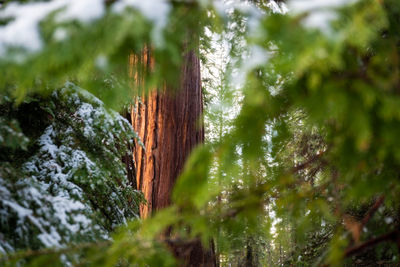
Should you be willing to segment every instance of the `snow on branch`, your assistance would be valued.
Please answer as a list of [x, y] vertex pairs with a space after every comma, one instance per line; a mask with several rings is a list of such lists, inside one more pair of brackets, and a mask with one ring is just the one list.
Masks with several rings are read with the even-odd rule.
[[311, 28], [316, 28], [320, 30], [325, 33], [329, 33], [330, 31], [329, 23], [337, 18], [337, 14], [334, 9], [338, 8], [355, 3], [358, 0], [326, 0], [322, 1], [318, 0], [290, 0], [288, 3], [288, 7], [291, 13], [293, 14], [310, 13], [307, 17], [303, 22], [304, 26]]
[[[43, 47], [43, 41], [41, 37], [39, 25], [45, 18], [57, 11], [54, 22], [58, 23], [75, 20], [85, 24], [101, 18], [105, 15], [106, 10], [105, 1], [101, 0], [55, 0], [46, 2], [18, 3], [11, 3], [0, 7], [0, 20], [10, 20], [7, 24], [0, 26], [0, 57], [5, 56], [8, 48], [13, 47], [21, 48], [31, 53], [40, 51]], [[171, 7], [168, 1], [164, 0], [148, 0], [144, 1], [138, 0], [121, 0], [113, 4], [112, 11], [116, 14], [120, 14], [127, 8], [135, 9], [154, 25], [152, 33], [152, 37], [156, 45], [163, 45], [162, 31], [167, 24]], [[65, 39], [65, 33], [56, 30], [55, 34], [55, 38], [60, 41]]]
[[38, 52], [42, 47], [42, 40], [40, 35], [39, 26], [40, 22], [52, 13], [62, 9], [56, 16], [56, 21], [60, 22], [70, 20], [78, 20], [84, 23], [100, 18], [104, 14], [105, 8], [102, 0], [55, 0], [47, 2], [37, 2], [21, 4], [22, 3], [11, 3], [6, 5], [4, 9], [0, 10], [0, 19], [11, 19], [11, 21], [5, 25], [0, 27], [0, 56], [3, 56], [8, 47], [19, 47], [24, 49], [29, 52]]

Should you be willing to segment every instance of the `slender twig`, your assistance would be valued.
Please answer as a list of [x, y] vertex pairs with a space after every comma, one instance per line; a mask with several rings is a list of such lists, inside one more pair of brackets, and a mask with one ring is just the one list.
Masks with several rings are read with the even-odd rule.
[[324, 155], [324, 152], [322, 152], [320, 153], [315, 155], [310, 158], [310, 159], [303, 163], [297, 165], [292, 168], [291, 171], [292, 172], [294, 173], [306, 168], [311, 164], [318, 160], [319, 159]]
[[372, 217], [374, 214], [383, 203], [385, 198], [383, 195], [379, 197], [378, 197], [375, 202], [370, 208], [367, 212], [364, 217], [361, 221], [361, 227], [365, 226]]
[[359, 245], [351, 247], [345, 250], [345, 257], [348, 257], [356, 254], [359, 253], [365, 249], [376, 245], [382, 242], [387, 241], [395, 241], [396, 238], [399, 233], [399, 230], [395, 230], [393, 231], [375, 238], [373, 238]]

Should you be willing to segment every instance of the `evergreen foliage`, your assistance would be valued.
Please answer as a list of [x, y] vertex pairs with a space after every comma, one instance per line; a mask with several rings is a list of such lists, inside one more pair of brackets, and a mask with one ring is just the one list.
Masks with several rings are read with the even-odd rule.
[[[56, 20], [63, 11], [56, 9], [39, 23], [43, 44], [40, 50], [32, 52], [23, 47], [9, 47], [0, 54], [2, 109], [7, 111], [0, 119], [1, 168], [0, 179], [1, 204], [0, 239], [9, 242], [2, 245], [3, 263], [10, 259], [35, 258], [33, 253], [8, 254], [17, 248], [39, 248], [46, 244], [39, 233], [51, 233], [58, 218], [36, 213], [44, 208], [52, 212], [57, 202], [50, 199], [58, 192], [69, 195], [68, 212], [72, 219], [62, 231], [87, 221], [79, 221], [82, 216], [97, 217], [80, 237], [71, 232], [60, 235], [60, 245], [76, 241], [95, 241], [86, 247], [78, 261], [88, 265], [105, 265], [172, 266], [178, 264], [166, 246], [173, 243], [187, 244], [199, 237], [207, 247], [213, 239], [221, 266], [310, 266], [314, 265], [353, 266], [397, 265], [399, 261], [399, 218], [400, 118], [399, 76], [400, 60], [400, 3], [396, 0], [337, 1], [333, 8], [322, 4], [309, 8], [303, 3], [303, 12], [296, 13], [297, 1], [287, 1], [287, 5], [260, 1], [225, 4], [219, 1], [150, 1], [149, 6], [158, 4], [165, 7], [161, 22], [138, 1], [107, 1], [103, 14], [88, 22], [81, 21], [78, 16], [72, 21]], [[209, 74], [204, 90], [208, 93], [206, 117], [210, 140], [193, 152], [176, 184], [172, 197], [174, 204], [145, 220], [133, 220], [114, 231], [106, 244], [98, 241], [126, 219], [136, 215], [141, 196], [128, 186], [120, 159], [125, 153], [124, 147], [134, 136], [127, 122], [108, 110], [98, 101], [70, 85], [45, 97], [35, 98], [33, 93], [45, 94], [70, 80], [88, 89], [113, 108], [127, 103], [145, 89], [162, 88], [177, 81], [183, 49], [197, 44], [187, 43], [187, 34], [198, 36], [204, 53], [200, 55]], [[150, 73], [142, 73], [147, 83], [133, 83], [128, 64], [128, 54], [140, 52], [145, 46], [154, 49], [154, 67]], [[65, 254], [73, 260], [78, 251], [73, 246], [64, 250], [46, 250], [38, 253], [41, 259], [65, 264]], [[208, 53], [228, 49], [230, 58], [218, 67], [207, 61]], [[32, 214], [41, 218], [41, 227], [27, 227]], [[218, 34], [229, 43], [216, 50], [214, 36]], [[59, 29], [65, 30], [66, 38], [55, 38]], [[58, 179], [61, 173], [67, 183], [62, 185]], [[140, 72], [143, 66], [138, 62], [133, 66]], [[162, 234], [167, 230], [172, 234], [167, 238]], [[26, 210], [32, 204], [38, 211]], [[83, 199], [77, 209], [70, 209]], [[32, 194], [40, 195], [38, 199], [30, 198]]]
[[142, 200], [141, 194], [132, 187], [126, 177], [126, 170], [120, 158], [126, 153], [126, 147], [136, 136], [129, 123], [118, 114], [105, 108], [102, 102], [90, 94], [71, 83], [67, 83], [63, 89], [54, 91], [49, 97], [30, 97], [17, 107], [13, 101], [5, 101], [1, 106], [3, 126], [7, 135], [3, 135], [6, 141], [1, 147], [1, 175], [0, 184], [1, 195], [0, 204], [1, 216], [0, 227], [2, 235], [0, 248], [3, 253], [9, 253], [21, 249], [37, 249], [45, 247], [58, 247], [81, 242], [90, 242], [109, 239], [109, 232], [119, 225], [126, 224], [127, 220], [138, 217], [138, 207]]

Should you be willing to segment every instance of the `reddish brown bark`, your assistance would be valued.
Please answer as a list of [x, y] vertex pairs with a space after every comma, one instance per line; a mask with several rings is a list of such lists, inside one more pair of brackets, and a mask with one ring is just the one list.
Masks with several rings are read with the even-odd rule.
[[[141, 207], [141, 217], [147, 217], [153, 211], [169, 206], [171, 192], [176, 179], [182, 170], [185, 161], [193, 148], [204, 140], [203, 130], [198, 123], [201, 118], [202, 110], [202, 96], [200, 80], [200, 66], [199, 61], [194, 52], [188, 52], [184, 59], [180, 87], [177, 91], [166, 88], [156, 91], [150, 92], [142, 101], [137, 103], [131, 113], [133, 127], [138, 133], [145, 146], [145, 150], [138, 145], [133, 153], [136, 164], [136, 176], [138, 189], [142, 191], [148, 203]], [[145, 51], [142, 59], [151, 65], [151, 58], [148, 51]]]
[[[193, 51], [189, 51], [184, 55], [179, 88], [175, 89], [165, 87], [159, 90], [155, 90], [142, 97], [141, 101], [137, 101], [131, 112], [132, 127], [137, 131], [140, 138], [144, 144], [145, 150], [137, 144], [133, 154], [136, 164], [136, 180], [138, 189], [142, 191], [147, 201], [146, 205], [141, 206], [140, 211], [142, 219], [149, 216], [155, 211], [171, 205], [171, 193], [176, 180], [183, 168], [185, 162], [193, 148], [204, 141], [204, 131], [200, 122], [203, 109], [199, 60]], [[215, 256], [213, 250], [205, 250], [201, 245], [200, 241], [191, 241], [190, 245], [169, 244], [176, 257], [183, 261], [186, 266], [215, 266]], [[145, 49], [140, 56], [130, 56], [130, 64], [134, 65], [139, 61], [144, 64], [144, 69], [151, 69], [153, 64], [149, 49]], [[136, 83], [144, 83], [139, 71], [131, 71], [131, 76], [135, 78]]]

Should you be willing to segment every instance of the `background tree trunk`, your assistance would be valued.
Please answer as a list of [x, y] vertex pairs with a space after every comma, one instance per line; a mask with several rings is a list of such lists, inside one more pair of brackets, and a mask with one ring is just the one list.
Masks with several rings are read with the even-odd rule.
[[[136, 165], [136, 178], [138, 189], [143, 192], [148, 203], [141, 207], [141, 216], [145, 218], [153, 211], [166, 207], [170, 204], [170, 196], [176, 179], [182, 170], [185, 162], [191, 151], [196, 145], [204, 141], [203, 127], [199, 122], [202, 112], [202, 96], [200, 78], [200, 63], [194, 52], [190, 51], [184, 57], [180, 87], [177, 91], [166, 88], [151, 92], [133, 107], [131, 114], [133, 127], [138, 133], [145, 146], [145, 150], [137, 144], [134, 153]], [[149, 50], [144, 50], [143, 59], [148, 65], [152, 64]]]
[[[185, 162], [193, 148], [204, 141], [204, 131], [201, 123], [203, 108], [199, 59], [193, 51], [187, 51], [184, 56], [179, 88], [175, 90], [165, 87], [158, 91], [154, 90], [145, 96], [132, 107], [131, 116], [132, 126], [138, 133], [144, 144], [145, 150], [137, 144], [133, 154], [136, 164], [136, 180], [138, 189], [142, 191], [147, 201], [146, 205], [141, 206], [140, 211], [142, 219], [150, 216], [152, 212], [164, 208], [171, 204], [171, 193], [176, 180], [183, 168]], [[200, 241], [192, 241], [184, 245], [169, 244], [175, 256], [184, 262], [185, 266], [215, 266], [215, 260], [214, 249], [205, 250], [202, 246]], [[140, 56], [130, 56], [131, 64], [135, 64], [139, 59], [147, 68], [151, 69], [153, 64], [149, 49], [145, 49]], [[135, 82], [145, 82], [135, 74]]]

